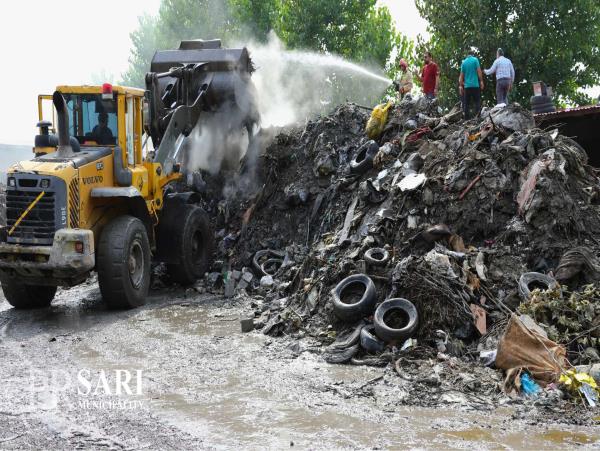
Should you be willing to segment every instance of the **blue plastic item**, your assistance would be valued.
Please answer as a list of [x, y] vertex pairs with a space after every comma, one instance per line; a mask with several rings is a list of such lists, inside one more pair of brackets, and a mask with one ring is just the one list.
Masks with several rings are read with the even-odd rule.
[[521, 384], [521, 389], [523, 394], [527, 396], [534, 396], [540, 391], [540, 387], [531, 377], [528, 373], [522, 373], [520, 378]]

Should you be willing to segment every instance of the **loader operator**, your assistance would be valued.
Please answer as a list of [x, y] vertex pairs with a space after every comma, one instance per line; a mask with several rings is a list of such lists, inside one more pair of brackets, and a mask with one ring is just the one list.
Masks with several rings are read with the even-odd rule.
[[98, 124], [93, 128], [91, 136], [98, 144], [103, 145], [108, 145], [113, 144], [114, 140], [113, 134], [111, 129], [107, 126], [108, 120], [108, 116], [106, 112], [102, 112], [98, 114]]

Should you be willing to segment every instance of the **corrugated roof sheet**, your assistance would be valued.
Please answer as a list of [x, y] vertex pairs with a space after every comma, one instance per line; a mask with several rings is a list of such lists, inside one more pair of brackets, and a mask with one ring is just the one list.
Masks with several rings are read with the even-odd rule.
[[539, 120], [553, 119], [556, 118], [569, 117], [582, 116], [590, 114], [600, 114], [600, 105], [589, 105], [585, 106], [564, 109], [553, 112], [548, 113], [534, 114], [534, 117]]

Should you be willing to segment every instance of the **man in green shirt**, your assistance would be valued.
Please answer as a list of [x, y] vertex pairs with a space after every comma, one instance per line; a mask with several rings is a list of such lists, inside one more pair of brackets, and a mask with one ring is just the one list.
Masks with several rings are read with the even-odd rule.
[[[465, 119], [469, 119], [479, 114], [481, 106], [481, 94], [484, 88], [484, 84], [482, 72], [479, 60], [474, 56], [473, 51], [469, 51], [468, 55], [463, 61], [461, 65], [461, 70], [459, 80], [460, 93], [462, 101], [464, 115]], [[475, 106], [474, 114], [472, 116], [470, 107], [473, 102]]]

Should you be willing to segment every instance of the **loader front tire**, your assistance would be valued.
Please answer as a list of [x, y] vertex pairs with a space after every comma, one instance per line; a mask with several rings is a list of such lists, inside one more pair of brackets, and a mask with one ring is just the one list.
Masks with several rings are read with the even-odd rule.
[[146, 301], [150, 283], [150, 272], [151, 256], [149, 242], [145, 226], [139, 219], [132, 216], [123, 216], [115, 219], [105, 226], [100, 237], [97, 253], [97, 267], [100, 290], [103, 298], [110, 308], [119, 309], [130, 309], [143, 305]]
[[167, 264], [167, 270], [172, 280], [182, 285], [188, 285], [192, 284], [202, 277], [209, 268], [212, 258], [214, 250], [214, 237], [208, 216], [204, 210], [197, 206], [188, 203], [184, 209], [181, 220], [173, 232], [172, 240], [176, 250], [176, 255], [179, 255], [179, 262], [174, 264]]
[[49, 306], [55, 295], [57, 288], [56, 286], [29, 285], [20, 283], [10, 279], [1, 280], [2, 290], [7, 301], [16, 309], [25, 309], [44, 308]]

